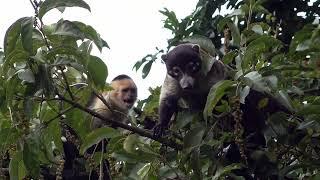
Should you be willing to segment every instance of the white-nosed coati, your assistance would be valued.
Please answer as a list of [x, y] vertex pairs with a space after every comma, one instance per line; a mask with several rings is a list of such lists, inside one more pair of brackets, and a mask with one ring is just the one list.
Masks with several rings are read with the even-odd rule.
[[[178, 100], [183, 99], [185, 103], [187, 103], [189, 110], [203, 110], [206, 103], [207, 97], [211, 87], [218, 82], [227, 78], [227, 70], [225, 65], [220, 61], [213, 58], [213, 63], [207, 74], [206, 74], [201, 70], [205, 64], [201, 57], [202, 49], [196, 44], [180, 44], [171, 50], [166, 54], [161, 57], [165, 63], [167, 71], [164, 83], [163, 83], [160, 96], [159, 118], [159, 122], [154, 128], [154, 137], [160, 137], [164, 135], [165, 130], [169, 128], [170, 121], [174, 113], [178, 111], [179, 107]], [[244, 129], [243, 137], [247, 150], [246, 154], [249, 155], [253, 151], [265, 147], [266, 143], [263, 131], [266, 126], [266, 120], [270, 114], [281, 111], [287, 113], [291, 113], [274, 98], [264, 93], [251, 89], [248, 95], [246, 96], [244, 104], [240, 104], [240, 108], [242, 112], [241, 122]], [[237, 163], [241, 160], [239, 149], [235, 143], [231, 141], [226, 143], [225, 149], [227, 149], [223, 156], [225, 157], [229, 163]], [[252, 179], [252, 175], [243, 169], [236, 172], [239, 175], [244, 175], [246, 179]], [[268, 98], [268, 102], [266, 106], [260, 109], [258, 105], [263, 98]]]
[[212, 67], [206, 74], [201, 70], [203, 65], [203, 63], [200, 54], [200, 47], [196, 44], [182, 44], [177, 46], [168, 53], [161, 57], [166, 64], [167, 72], [164, 82], [161, 89], [159, 112], [160, 123], [155, 127], [154, 132], [156, 136], [161, 136], [168, 127], [169, 122], [173, 114], [177, 111], [179, 99], [183, 99], [188, 105], [190, 109], [197, 110], [203, 109], [206, 102], [206, 99], [210, 89], [214, 84], [226, 78], [226, 70], [224, 64], [218, 60], [214, 60]]

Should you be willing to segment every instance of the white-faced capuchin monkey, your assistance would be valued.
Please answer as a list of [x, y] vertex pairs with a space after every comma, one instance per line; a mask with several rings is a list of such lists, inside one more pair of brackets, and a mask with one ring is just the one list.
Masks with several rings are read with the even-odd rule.
[[[106, 101], [108, 106], [107, 106], [96, 96], [94, 100], [89, 107], [99, 113], [106, 118], [124, 122], [128, 119], [127, 114], [128, 116], [128, 111], [132, 108], [137, 98], [137, 88], [133, 80], [129, 76], [122, 74], [114, 78], [111, 82], [111, 86], [113, 90], [107, 92], [101, 93]], [[110, 125], [99, 118], [93, 117], [92, 122], [92, 128], [95, 129], [100, 127]]]

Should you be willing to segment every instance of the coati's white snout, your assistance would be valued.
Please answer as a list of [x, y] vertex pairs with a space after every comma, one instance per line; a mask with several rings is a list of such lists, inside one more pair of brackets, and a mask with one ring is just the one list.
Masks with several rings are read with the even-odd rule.
[[183, 76], [180, 81], [180, 85], [183, 90], [192, 90], [194, 87], [195, 79], [192, 77], [187, 75], [183, 75]]

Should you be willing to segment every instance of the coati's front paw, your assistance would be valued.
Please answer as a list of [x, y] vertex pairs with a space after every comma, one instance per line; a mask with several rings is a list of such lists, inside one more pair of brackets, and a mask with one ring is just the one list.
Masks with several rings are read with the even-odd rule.
[[165, 131], [167, 128], [164, 126], [160, 124], [158, 124], [154, 127], [153, 132], [153, 134], [155, 138], [161, 138], [163, 135], [164, 137]]

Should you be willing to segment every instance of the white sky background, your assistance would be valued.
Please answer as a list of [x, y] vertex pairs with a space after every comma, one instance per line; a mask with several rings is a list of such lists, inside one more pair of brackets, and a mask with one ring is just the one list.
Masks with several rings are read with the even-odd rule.
[[[57, 22], [60, 18], [81, 21], [94, 27], [104, 40], [106, 40], [111, 49], [104, 48], [102, 53], [94, 49], [93, 54], [100, 57], [108, 65], [109, 74], [107, 83], [117, 75], [122, 74], [126, 74], [132, 77], [138, 87], [138, 99], [144, 99], [149, 95], [148, 88], [157, 86], [162, 84], [166, 72], [164, 64], [161, 63], [160, 58], [153, 66], [150, 73], [146, 79], [141, 79], [141, 69], [137, 72], [133, 71], [132, 68], [136, 61], [140, 60], [147, 54], [156, 52], [155, 47], [164, 48], [167, 46], [167, 39], [172, 37], [171, 32], [163, 28], [163, 21], [165, 18], [159, 11], [165, 7], [175, 12], [178, 18], [182, 18], [191, 13], [194, 9], [198, 0], [105, 0], [85, 0], [91, 8], [91, 13], [85, 9], [79, 8], [66, 8], [65, 12], [62, 14], [56, 9], [49, 11], [44, 17], [44, 23], [49, 24]], [[2, 3], [0, 7], [0, 47], [3, 48], [3, 39], [6, 31], [11, 24], [21, 17], [30, 16], [34, 16], [34, 11], [29, 0], [9, 0]]]

